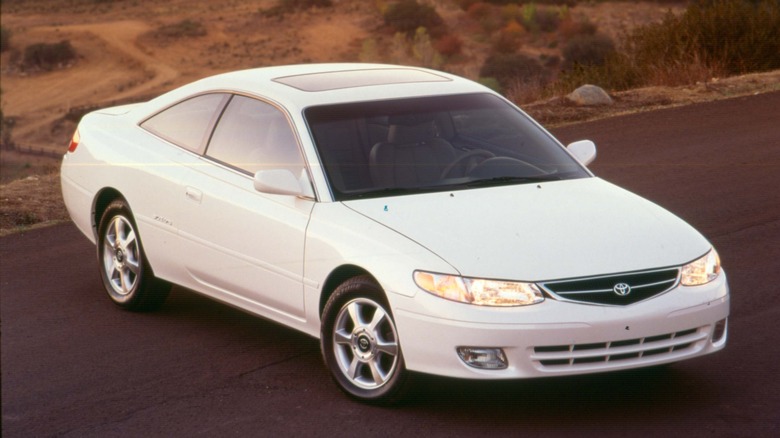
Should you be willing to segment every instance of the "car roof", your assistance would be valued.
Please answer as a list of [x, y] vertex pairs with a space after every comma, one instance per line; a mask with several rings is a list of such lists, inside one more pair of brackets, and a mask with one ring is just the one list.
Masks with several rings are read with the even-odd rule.
[[211, 92], [227, 91], [253, 95], [276, 101], [291, 110], [301, 110], [309, 106], [369, 100], [379, 100], [413, 96], [451, 94], [471, 92], [487, 92], [487, 88], [474, 82], [448, 73], [416, 67], [382, 64], [334, 63], [330, 64], [313, 64], [267, 67], [225, 73], [205, 78], [178, 88], [150, 101], [147, 107], [150, 111], [156, 111], [190, 96]]

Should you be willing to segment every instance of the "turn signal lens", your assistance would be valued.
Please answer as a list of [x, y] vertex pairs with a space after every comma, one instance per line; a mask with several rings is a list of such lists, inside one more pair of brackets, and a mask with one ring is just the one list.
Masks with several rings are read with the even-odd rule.
[[72, 153], [75, 151], [79, 144], [80, 140], [80, 135], [78, 130], [76, 130], [73, 135], [70, 144], [68, 148], [68, 153]]

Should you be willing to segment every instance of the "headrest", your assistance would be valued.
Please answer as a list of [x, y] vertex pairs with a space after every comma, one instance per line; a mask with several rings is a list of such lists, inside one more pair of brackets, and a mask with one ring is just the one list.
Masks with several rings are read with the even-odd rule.
[[432, 114], [411, 114], [413, 115], [395, 116], [391, 116], [389, 119], [388, 141], [392, 143], [415, 143], [420, 142], [438, 135], [436, 124]]
[[410, 114], [402, 115], [390, 116], [388, 121], [390, 125], [415, 126], [427, 123], [430, 124], [434, 122], [435, 118], [433, 114], [427, 113], [421, 114]]

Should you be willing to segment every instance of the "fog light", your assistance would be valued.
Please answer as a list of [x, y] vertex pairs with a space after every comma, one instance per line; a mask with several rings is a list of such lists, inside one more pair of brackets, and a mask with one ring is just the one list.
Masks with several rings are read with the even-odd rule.
[[459, 356], [463, 362], [470, 366], [475, 368], [496, 370], [507, 368], [507, 361], [504, 353], [501, 348], [464, 347], [458, 347], [457, 350]]
[[712, 336], [712, 343], [716, 343], [720, 342], [725, 339], [726, 334], [727, 330], [727, 319], [724, 319], [717, 322], [714, 326]]

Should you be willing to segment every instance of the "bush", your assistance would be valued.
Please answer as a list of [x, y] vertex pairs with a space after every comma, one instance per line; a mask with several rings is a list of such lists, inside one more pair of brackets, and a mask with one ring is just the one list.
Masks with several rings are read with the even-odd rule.
[[524, 28], [520, 24], [513, 20], [512, 19], [505, 27], [498, 31], [493, 44], [493, 51], [500, 53], [512, 53], [517, 51], [522, 45], [522, 40], [526, 33]]
[[434, 36], [441, 36], [444, 32], [444, 21], [432, 6], [419, 4], [416, 0], [403, 0], [388, 7], [384, 15], [384, 19], [385, 23], [397, 31], [405, 34], [408, 36], [413, 36], [419, 27], [425, 28]]
[[487, 78], [493, 78], [500, 84], [502, 88], [507, 89], [518, 82], [542, 82], [546, 80], [547, 74], [543, 67], [534, 59], [521, 54], [502, 54], [494, 54], [487, 58], [480, 71], [480, 77]]
[[564, 71], [552, 85], [550, 91], [554, 94], [566, 94], [585, 84], [591, 84], [612, 90], [623, 90], [638, 87], [644, 85], [641, 79], [642, 75], [639, 69], [627, 55], [620, 53], [614, 53], [603, 65], [587, 66], [576, 64], [569, 70]]
[[414, 57], [422, 66], [426, 66], [432, 68], [440, 68], [442, 61], [442, 59], [433, 46], [430, 36], [424, 27], [417, 28], [417, 30], [411, 42], [412, 53]]
[[538, 8], [534, 2], [526, 3], [522, 8], [522, 24], [530, 31], [552, 32], [557, 29], [560, 23], [560, 15], [557, 9], [543, 8]]
[[475, 2], [469, 6], [466, 10], [467, 15], [472, 19], [478, 21], [483, 19], [489, 16], [492, 12], [491, 7], [487, 4], [483, 2]]
[[0, 52], [5, 52], [10, 46], [10, 41], [11, 35], [10, 31], [6, 28], [2, 28], [0, 25]]
[[618, 90], [650, 85], [679, 85], [709, 80], [714, 76], [780, 69], [780, 0], [696, 0], [679, 16], [669, 15], [660, 23], [638, 28], [628, 35], [624, 52], [607, 55], [603, 65], [576, 65], [561, 75], [555, 86], [556, 92], [567, 92], [584, 83], [592, 83], [609, 89]]
[[167, 38], [175, 38], [194, 37], [205, 36], [207, 33], [206, 29], [200, 22], [188, 20], [184, 20], [177, 23], [162, 26], [156, 30], [156, 35]]
[[[535, 0], [534, 3], [545, 4], [549, 4], [566, 6], [571, 7], [577, 4], [577, 0]], [[521, 0], [483, 0], [487, 2], [498, 5], [519, 4], [528, 3], [527, 1]]]
[[332, 6], [332, 0], [280, 0], [280, 3], [286, 7], [292, 9], [306, 9], [314, 7], [328, 7]]
[[559, 13], [555, 10], [549, 9], [537, 9], [534, 19], [535, 25], [540, 31], [545, 32], [552, 32], [556, 31], [560, 23], [560, 17]]
[[489, 77], [482, 77], [478, 79], [478, 83], [491, 89], [496, 92], [500, 93], [503, 91], [500, 84], [498, 82], [495, 78]]
[[300, 10], [304, 10], [316, 7], [332, 7], [332, 0], [278, 0], [277, 4], [269, 9], [261, 12], [264, 16], [281, 18], [285, 14], [294, 12]]
[[76, 59], [76, 53], [69, 40], [65, 40], [54, 44], [42, 43], [34, 44], [27, 47], [24, 51], [22, 64], [24, 68], [47, 70], [47, 71], [66, 64]]
[[564, 69], [571, 69], [574, 65], [589, 66], [598, 66], [603, 65], [606, 61], [616, 50], [615, 45], [610, 37], [602, 34], [598, 34], [592, 35], [584, 34], [576, 36], [567, 42], [562, 51], [562, 54], [565, 60], [563, 66]]
[[736, 74], [780, 68], [780, 3], [776, 0], [728, 0], [712, 1], [700, 0], [692, 4], [679, 18], [669, 14], [662, 23], [637, 29], [629, 38], [630, 52], [640, 65], [670, 65], [698, 60], [705, 65], [722, 66], [727, 73]]
[[469, 9], [473, 4], [479, 2], [479, 0], [456, 0], [457, 5], [463, 10], [465, 11]]
[[483, 31], [489, 34], [503, 25], [503, 20], [498, 9], [484, 2], [478, 2], [471, 5], [466, 11], [469, 18], [479, 23]]
[[461, 54], [462, 50], [463, 44], [462, 40], [456, 35], [448, 34], [441, 37], [435, 42], [434, 47], [436, 51], [443, 55], [448, 57], [455, 56]]
[[596, 25], [587, 19], [575, 21], [570, 15], [562, 19], [559, 25], [558, 30], [563, 39], [568, 40], [573, 38], [578, 35], [595, 35], [598, 29]]

